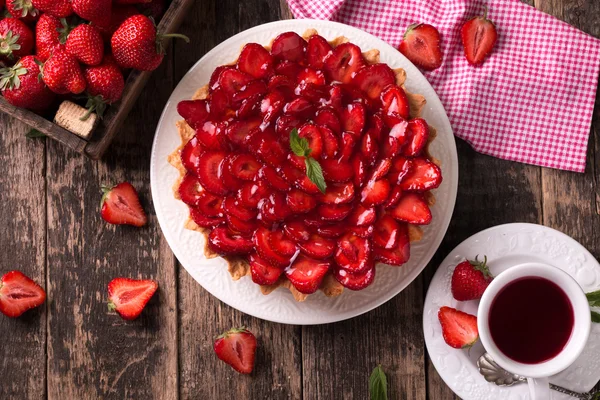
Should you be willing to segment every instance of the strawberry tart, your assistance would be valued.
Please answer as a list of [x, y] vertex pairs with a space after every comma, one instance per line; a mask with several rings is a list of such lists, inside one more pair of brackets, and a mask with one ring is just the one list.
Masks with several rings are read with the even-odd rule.
[[189, 206], [189, 217], [184, 227], [204, 233], [206, 242], [204, 253], [207, 258], [224, 257], [233, 280], [249, 275], [265, 295], [280, 287], [287, 287], [298, 302], [320, 289], [326, 296], [338, 296], [344, 289], [361, 290], [375, 282], [376, 268], [391, 268], [403, 265], [410, 258], [410, 243], [422, 239], [422, 226], [431, 223], [434, 197], [430, 191], [441, 185], [442, 173], [439, 163], [429, 152], [429, 144], [435, 137], [435, 130], [420, 116], [426, 100], [422, 95], [409, 93], [405, 88], [406, 72], [379, 62], [379, 50], [363, 51], [343, 36], [329, 41], [310, 29], [303, 36], [290, 32], [279, 34], [268, 47], [253, 43], [245, 44], [236, 62], [216, 68], [208, 84], [198, 90], [192, 99], [179, 102], [178, 112], [185, 119], [176, 123], [182, 143], [169, 157], [169, 161], [181, 174], [174, 187], [175, 196]]

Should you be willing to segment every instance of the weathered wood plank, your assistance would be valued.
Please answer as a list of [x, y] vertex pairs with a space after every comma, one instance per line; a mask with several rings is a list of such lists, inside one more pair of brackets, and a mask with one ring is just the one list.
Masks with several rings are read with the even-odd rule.
[[[177, 287], [174, 258], [162, 236], [151, 204], [149, 170], [150, 149], [158, 117], [173, 87], [171, 59], [166, 59], [148, 84], [137, 103], [114, 144], [110, 156], [103, 162], [94, 162], [53, 142], [48, 142], [48, 291], [50, 298], [48, 331], [48, 398], [53, 399], [122, 399], [126, 398], [177, 399]], [[129, 181], [138, 189], [143, 205], [149, 216], [148, 226], [140, 229], [127, 226], [111, 226], [102, 221], [99, 210], [101, 184], [115, 184], [121, 181]], [[117, 276], [156, 279], [160, 289], [139, 320], [128, 322], [107, 310], [107, 283]]]
[[[300, 328], [267, 322], [248, 316], [223, 304], [199, 286], [181, 266], [179, 273], [180, 358], [180, 399], [193, 399], [248, 398], [253, 399], [298, 399], [302, 398], [301, 373]], [[240, 2], [233, 0], [214, 0], [196, 3], [180, 30], [192, 39], [193, 47], [175, 43], [175, 77], [178, 81], [202, 55], [227, 38], [243, 30], [259, 24], [279, 19], [279, 0], [260, 1], [256, 0]], [[212, 347], [215, 336], [232, 327], [246, 325], [259, 339], [255, 370], [250, 377], [240, 375], [215, 357]]]
[[[0, 276], [11, 270], [20, 270], [46, 288], [45, 251], [45, 222], [46, 218], [45, 195], [45, 139], [27, 139], [24, 135], [30, 129], [24, 124], [4, 114], [0, 114], [0, 163], [2, 170], [0, 177], [0, 246], [2, 257], [0, 257]], [[2, 341], [0, 348], [0, 399], [38, 399], [44, 397], [46, 382], [46, 359], [45, 355], [46, 335], [46, 303], [39, 308], [29, 311], [17, 320], [0, 315], [0, 337]]]

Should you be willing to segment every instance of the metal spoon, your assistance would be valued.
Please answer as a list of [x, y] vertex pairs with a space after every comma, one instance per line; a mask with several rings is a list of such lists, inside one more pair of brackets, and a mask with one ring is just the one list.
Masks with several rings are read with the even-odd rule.
[[[527, 378], [523, 376], [514, 374], [504, 369], [497, 364], [488, 353], [484, 353], [477, 361], [477, 366], [480, 373], [486, 380], [499, 386], [511, 386], [518, 383], [526, 382]], [[550, 388], [555, 391], [583, 400], [600, 400], [600, 391], [595, 391], [584, 393], [575, 392], [553, 384], [550, 384]]]

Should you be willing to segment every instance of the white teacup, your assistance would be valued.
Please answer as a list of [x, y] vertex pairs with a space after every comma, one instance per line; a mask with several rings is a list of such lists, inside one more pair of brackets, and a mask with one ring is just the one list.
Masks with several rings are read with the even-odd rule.
[[[483, 295], [480, 302], [477, 315], [478, 319], [478, 328], [481, 341], [485, 349], [500, 366], [510, 372], [527, 377], [530, 390], [530, 396], [532, 400], [545, 400], [550, 399], [549, 377], [562, 371], [571, 365], [582, 352], [588, 339], [591, 326], [590, 308], [585, 294], [579, 285], [569, 274], [558, 268], [543, 263], [526, 263], [509, 268], [497, 276], [490, 284]], [[574, 322], [571, 335], [561, 352], [549, 360], [534, 364], [527, 364], [518, 362], [505, 355], [494, 342], [491, 335], [489, 325], [489, 313], [493, 301], [501, 290], [509, 283], [524, 277], [539, 277], [544, 278], [554, 283], [564, 291], [571, 303], [573, 310]]]

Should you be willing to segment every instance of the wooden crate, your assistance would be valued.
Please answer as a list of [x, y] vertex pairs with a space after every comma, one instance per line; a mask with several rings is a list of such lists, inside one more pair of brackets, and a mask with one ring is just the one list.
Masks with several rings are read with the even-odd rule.
[[[50, 120], [31, 111], [13, 106], [0, 95], [0, 111], [10, 115], [38, 130], [48, 136], [66, 145], [72, 149], [93, 159], [100, 159], [116, 135], [151, 75], [152, 71], [134, 71], [130, 72], [126, 79], [125, 86], [121, 100], [109, 106], [102, 119], [96, 125], [89, 141], [57, 125]], [[174, 33], [178, 28], [194, 1], [195, 0], [173, 0], [158, 25], [157, 31], [164, 33]], [[170, 39], [164, 44], [168, 49]]]

